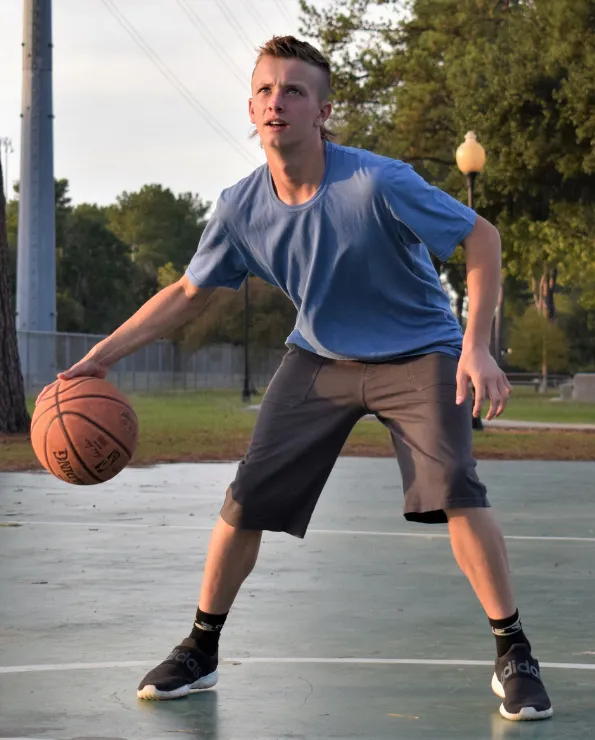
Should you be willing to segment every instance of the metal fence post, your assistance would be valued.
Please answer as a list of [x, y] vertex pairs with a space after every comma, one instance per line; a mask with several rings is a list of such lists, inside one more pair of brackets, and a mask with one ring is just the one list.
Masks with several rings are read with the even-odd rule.
[[149, 347], [147, 344], [145, 347], [145, 360], [146, 384], [146, 389], [149, 390], [150, 388], [150, 374], [149, 351]]
[[163, 388], [163, 346], [160, 341], [158, 344], [158, 363], [159, 385], [160, 392]]

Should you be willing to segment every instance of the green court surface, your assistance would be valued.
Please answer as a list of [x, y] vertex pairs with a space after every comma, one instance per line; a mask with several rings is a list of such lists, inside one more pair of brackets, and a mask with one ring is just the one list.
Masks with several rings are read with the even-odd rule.
[[396, 463], [389, 459], [341, 458], [324, 492], [305, 541], [266, 533], [258, 564], [240, 594], [223, 632], [219, 684], [212, 690], [171, 702], [146, 703], [136, 698], [136, 686], [147, 670], [160, 662], [191, 627], [209, 533], [236, 465], [230, 464], [180, 464], [128, 470], [102, 487], [77, 489], [41, 473], [0, 473], [0, 737], [56, 740], [196, 738], [200, 740], [420, 740], [583, 739], [595, 737], [595, 463], [481, 462], [478, 467], [506, 536], [521, 614], [554, 704], [554, 719], [536, 723], [509, 723], [498, 715], [499, 700], [489, 690], [495, 648], [487, 621], [452, 556], [445, 526], [410, 525], [401, 517], [402, 491]]

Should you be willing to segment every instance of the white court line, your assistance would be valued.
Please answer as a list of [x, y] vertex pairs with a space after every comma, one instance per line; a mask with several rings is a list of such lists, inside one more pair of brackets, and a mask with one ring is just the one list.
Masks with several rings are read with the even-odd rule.
[[[421, 666], [444, 666], [493, 667], [494, 661], [433, 659], [411, 659], [341, 658], [310, 658], [288, 657], [284, 658], [264, 657], [250, 657], [246, 658], [227, 658], [221, 661], [222, 664], [282, 664], [345, 665], [398, 665]], [[155, 665], [155, 661], [115, 661], [111, 662], [50, 664], [38, 665], [0, 666], [0, 674], [9, 674], [56, 671], [91, 670], [133, 668], [151, 667]], [[595, 671], [595, 663], [540, 663], [541, 667], [551, 669]]]
[[[77, 522], [55, 521], [17, 520], [1, 520], [0, 525], [8, 527], [18, 525], [84, 527], [95, 529], [104, 528], [131, 528], [154, 529], [170, 529], [211, 532], [213, 527], [209, 526], [165, 524], [145, 524], [130, 522]], [[309, 529], [308, 534], [338, 535], [347, 536], [400, 537], [431, 539], [450, 539], [449, 534], [445, 533], [395, 532], [358, 530]], [[505, 539], [520, 541], [561, 541], [595, 543], [595, 537], [547, 536], [505, 535]]]

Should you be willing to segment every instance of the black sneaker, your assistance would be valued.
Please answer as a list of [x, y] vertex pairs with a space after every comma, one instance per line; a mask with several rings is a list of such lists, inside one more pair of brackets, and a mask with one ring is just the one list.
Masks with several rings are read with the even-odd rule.
[[527, 645], [523, 644], [514, 644], [505, 655], [496, 659], [494, 675], [492, 679], [492, 689], [496, 695], [503, 699], [500, 709], [500, 713], [504, 718], [515, 721], [540, 720], [551, 717], [553, 713], [551, 703], [541, 679], [538, 661], [532, 657]]
[[190, 638], [185, 638], [180, 645], [176, 646], [166, 660], [150, 671], [141, 682], [137, 691], [137, 697], [142, 699], [159, 700], [165, 700], [178, 698], [186, 696], [191, 692], [211, 688], [218, 682], [218, 660], [217, 655], [210, 657], [198, 649], [194, 640]]

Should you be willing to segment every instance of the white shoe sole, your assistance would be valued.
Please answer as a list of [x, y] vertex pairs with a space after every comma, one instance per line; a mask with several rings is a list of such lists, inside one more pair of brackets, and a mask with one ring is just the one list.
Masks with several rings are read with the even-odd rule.
[[170, 700], [184, 697], [192, 693], [212, 688], [218, 682], [218, 669], [206, 676], [202, 677], [192, 684], [188, 684], [172, 691], [162, 691], [158, 689], [153, 685], [148, 685], [137, 691], [137, 696], [139, 699], [152, 700]]
[[[499, 710], [502, 717], [512, 721], [533, 721], [546, 719], [553, 716], [553, 707], [546, 710], [539, 711], [532, 707], [523, 707], [520, 712], [513, 714], [506, 711], [502, 703]], [[504, 699], [505, 697], [503, 686], [494, 672], [492, 679], [491, 686], [492, 690], [499, 698]]]

